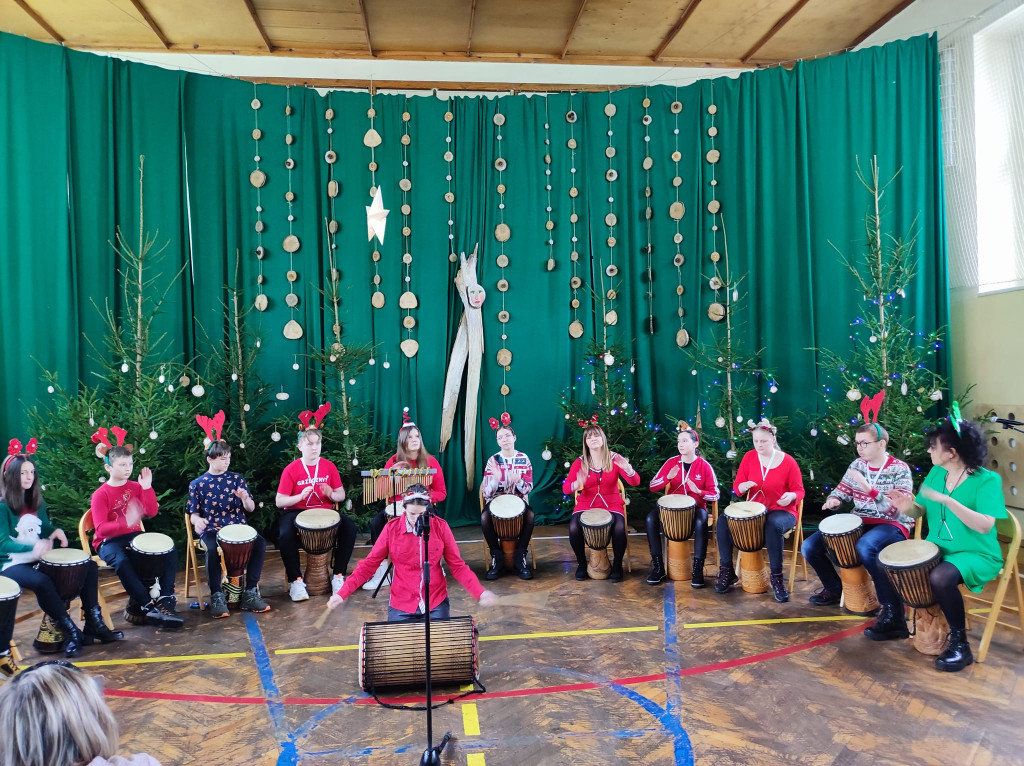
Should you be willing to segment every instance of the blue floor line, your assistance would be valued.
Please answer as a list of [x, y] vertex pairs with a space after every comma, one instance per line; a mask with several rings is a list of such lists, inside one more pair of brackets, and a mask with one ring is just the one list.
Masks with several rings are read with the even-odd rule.
[[666, 667], [666, 717], [665, 726], [672, 734], [674, 740], [675, 762], [678, 766], [691, 766], [695, 763], [692, 744], [686, 731], [682, 725], [682, 682], [679, 674], [680, 666], [678, 644], [675, 583], [667, 583], [663, 588], [665, 657]]
[[244, 613], [243, 617], [259, 677], [267, 702], [267, 706], [281, 750], [277, 762], [278, 766], [294, 766], [300, 762], [294, 734], [290, 731], [280, 693], [275, 680], [269, 653], [266, 647], [258, 621], [252, 613]]

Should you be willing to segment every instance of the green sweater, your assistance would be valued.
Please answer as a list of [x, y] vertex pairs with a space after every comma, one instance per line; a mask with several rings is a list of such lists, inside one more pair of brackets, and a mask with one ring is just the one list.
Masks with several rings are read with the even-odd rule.
[[[16, 528], [20, 517], [4, 501], [0, 501], [0, 566], [8, 562], [12, 553], [18, 553], [29, 552], [33, 549], [33, 545], [18, 542], [12, 538], [17, 534]], [[47, 539], [56, 529], [51, 523], [47, 514], [45, 502], [41, 502], [37, 514], [42, 526], [40, 539]]]

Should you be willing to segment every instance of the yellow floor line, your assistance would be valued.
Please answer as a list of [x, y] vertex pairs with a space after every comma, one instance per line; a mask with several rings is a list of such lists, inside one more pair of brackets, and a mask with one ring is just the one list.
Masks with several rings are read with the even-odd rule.
[[481, 753], [472, 753], [467, 756], [467, 766], [486, 766], [485, 756]]
[[461, 685], [459, 690], [464, 692], [468, 691], [472, 691], [475, 687], [474, 683], [469, 683]]
[[463, 703], [461, 706], [462, 710], [464, 731], [464, 735], [469, 736], [475, 736], [480, 735], [480, 730], [478, 712], [477, 707], [475, 703]]
[[660, 630], [660, 626], [638, 626], [632, 627], [565, 631], [499, 635], [493, 636], [480, 636], [479, 641], [495, 641], [534, 638], [546, 638], [576, 636], [596, 635], [653, 631]]
[[821, 622], [849, 620], [850, 621], [865, 621], [871, 617], [852, 615], [837, 615], [833, 616], [807, 617], [801, 618], [787, 618], [718, 622], [690, 623], [684, 623], [682, 628], [691, 628], [734, 627], [739, 626], [781, 624], [788, 623]]
[[319, 647], [286, 649], [281, 649], [275, 650], [274, 654], [283, 655], [308, 653], [331, 652], [354, 650], [358, 649], [358, 645], [342, 645], [338, 646]]
[[230, 659], [244, 658], [248, 655], [244, 652], [234, 653], [172, 656], [128, 659], [120, 659], [74, 662], [77, 667], [89, 667], [119, 665], [126, 665], [169, 662], [196, 661]]

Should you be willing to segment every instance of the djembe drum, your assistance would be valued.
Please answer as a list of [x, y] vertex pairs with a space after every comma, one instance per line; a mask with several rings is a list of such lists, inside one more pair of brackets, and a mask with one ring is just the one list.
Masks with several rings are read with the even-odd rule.
[[494, 530], [499, 540], [504, 556], [505, 566], [511, 569], [514, 565], [515, 546], [522, 529], [525, 517], [526, 505], [522, 498], [511, 494], [502, 494], [494, 497], [490, 502], [489, 509]]
[[167, 559], [175, 557], [173, 540], [167, 534], [148, 532], [144, 532], [135, 536], [129, 544], [128, 553], [137, 575], [144, 585], [150, 588], [151, 596], [154, 592], [153, 583], [159, 583], [159, 579], [164, 570]]
[[222, 586], [229, 604], [239, 604], [242, 590], [242, 578], [251, 557], [257, 534], [254, 528], [246, 524], [232, 524], [221, 528], [217, 533], [217, 542], [221, 551], [227, 575], [227, 581]]
[[294, 522], [300, 542], [307, 555], [306, 567], [303, 578], [309, 595], [322, 595], [331, 593], [329, 560], [335, 545], [340, 524], [340, 513], [331, 509], [322, 508], [302, 511], [296, 517]]
[[22, 591], [17, 582], [8, 577], [0, 576], [0, 627], [9, 622], [13, 627], [18, 601]]
[[[362, 624], [359, 643], [359, 685], [366, 692], [392, 687], [424, 686], [426, 678], [425, 643], [425, 624], [421, 621], [406, 622], [371, 622]], [[478, 655], [477, 632], [472, 617], [466, 616], [443, 621], [432, 621], [430, 627], [431, 685], [453, 685], [475, 682], [478, 678]]]
[[[84, 585], [90, 560], [89, 554], [78, 548], [54, 548], [42, 557], [37, 567], [40, 573], [47, 575], [53, 582], [58, 595], [64, 601], [66, 610], [71, 600], [79, 595]], [[58, 653], [64, 648], [65, 636], [58, 626], [48, 615], [44, 615], [33, 644], [36, 649], [42, 653]]]
[[584, 540], [587, 546], [588, 574], [591, 579], [601, 580], [609, 578], [611, 566], [607, 553], [607, 548], [610, 543], [614, 521], [611, 512], [601, 509], [592, 509], [579, 513], [579, 522], [582, 529]]
[[913, 636], [915, 649], [924, 654], [937, 655], [943, 651], [949, 628], [944, 616], [938, 607], [929, 580], [930, 573], [942, 560], [941, 552], [937, 545], [929, 541], [912, 539], [894, 543], [886, 547], [879, 553], [878, 563], [906, 605], [913, 609]]
[[740, 579], [742, 590], [751, 593], [763, 593], [769, 589], [769, 571], [762, 552], [765, 545], [765, 528], [767, 517], [767, 508], [762, 502], [742, 501], [728, 505], [724, 512], [729, 531], [735, 547], [740, 550]]
[[662, 530], [667, 540], [667, 569], [669, 577], [673, 580], [680, 581], [690, 580], [692, 571], [688, 564], [692, 556], [692, 545], [690, 541], [694, 534], [696, 518], [696, 500], [688, 495], [670, 494], [658, 498], [657, 502]]
[[843, 513], [825, 518], [819, 525], [819, 531], [830, 555], [839, 569], [839, 575], [843, 585], [843, 601], [845, 609], [854, 614], [866, 616], [873, 614], [878, 610], [879, 604], [871, 577], [863, 565], [856, 550], [856, 545], [865, 530], [863, 520], [855, 514]]

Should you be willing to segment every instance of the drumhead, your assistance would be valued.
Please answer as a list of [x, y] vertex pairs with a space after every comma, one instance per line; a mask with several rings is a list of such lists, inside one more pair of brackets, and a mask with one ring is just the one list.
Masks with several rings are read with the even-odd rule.
[[725, 516], [740, 519], [752, 518], [766, 513], [766, 506], [762, 503], [750, 501], [738, 501], [727, 506], [724, 512]]
[[222, 541], [230, 543], [247, 543], [253, 541], [257, 536], [257, 531], [252, 527], [246, 524], [232, 524], [221, 528], [217, 534], [218, 541]]
[[90, 559], [89, 554], [79, 548], [54, 548], [42, 557], [42, 560], [50, 564], [61, 566], [80, 564]]
[[580, 513], [580, 523], [589, 527], [603, 527], [612, 522], [612, 513], [603, 509], [592, 509]]
[[300, 512], [295, 519], [295, 525], [309, 530], [325, 529], [334, 526], [340, 522], [340, 513], [331, 509], [310, 509]]
[[897, 542], [885, 547], [878, 555], [878, 560], [881, 564], [894, 567], [912, 567], [928, 561], [939, 555], [939, 546], [929, 541], [912, 539]]
[[863, 521], [861, 517], [851, 513], [842, 513], [827, 517], [820, 522], [819, 527], [819, 531], [827, 535], [843, 535], [854, 531], [863, 525]]
[[525, 503], [520, 497], [509, 494], [503, 494], [495, 497], [491, 500], [489, 508], [491, 514], [502, 519], [509, 519], [514, 518], [521, 514], [525, 509]]
[[137, 535], [131, 542], [131, 547], [141, 553], [153, 555], [166, 554], [173, 550], [173, 541], [168, 535], [160, 533], [147, 532]]
[[0, 601], [4, 601], [18, 598], [21, 593], [21, 589], [17, 582], [5, 576], [0, 576]]
[[671, 494], [658, 497], [657, 504], [659, 508], [673, 509], [677, 510], [691, 507], [696, 504], [696, 500], [688, 495], [676, 494]]

